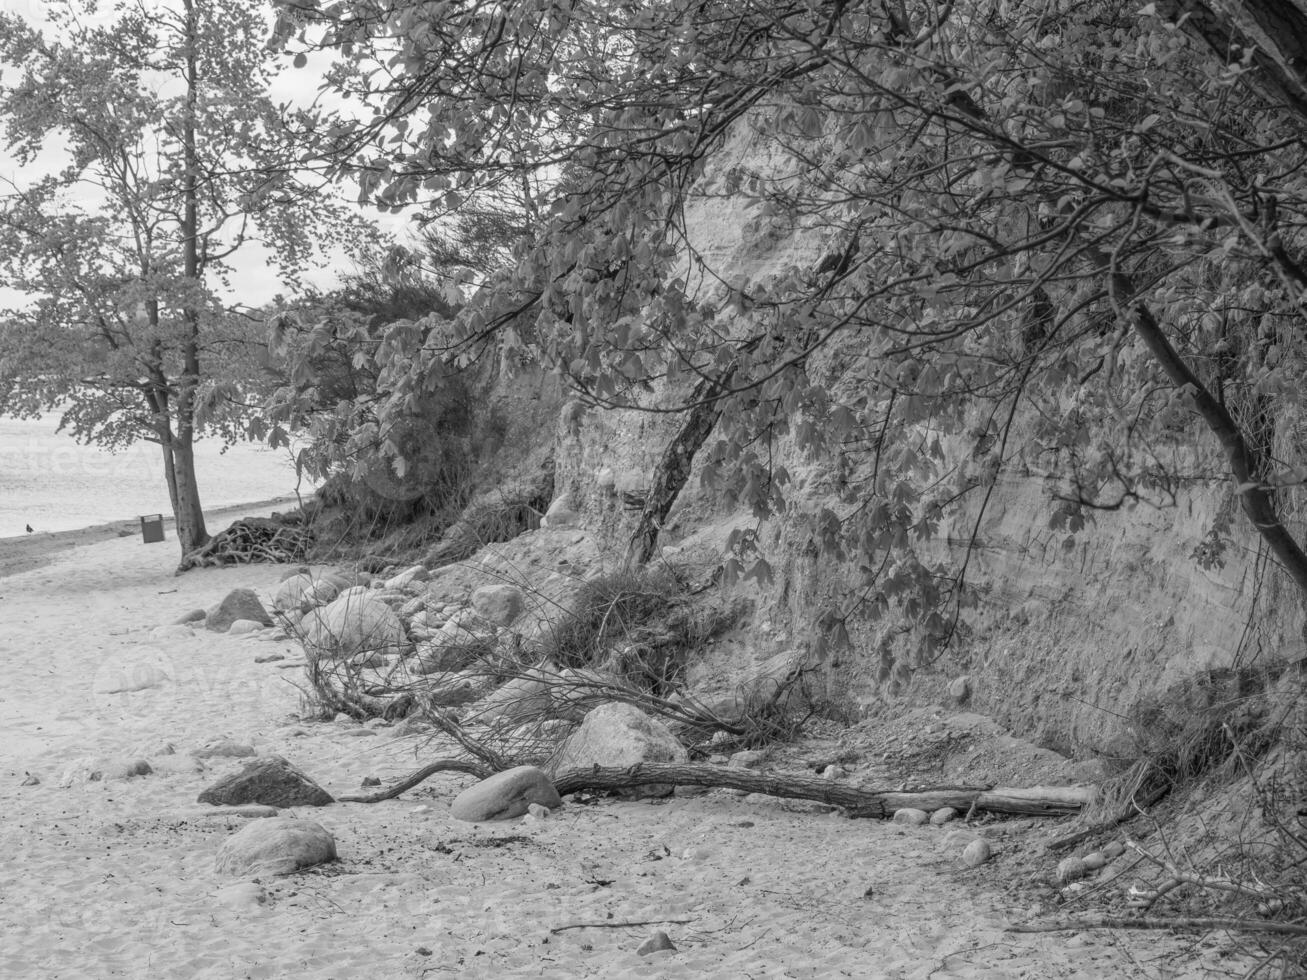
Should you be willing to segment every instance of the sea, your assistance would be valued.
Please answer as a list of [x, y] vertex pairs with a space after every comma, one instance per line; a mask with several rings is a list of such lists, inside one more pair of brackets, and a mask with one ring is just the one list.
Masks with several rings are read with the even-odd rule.
[[[34, 532], [55, 532], [157, 514], [172, 517], [164, 474], [161, 450], [154, 443], [139, 443], [115, 453], [79, 443], [65, 433], [58, 432], [58, 416], [35, 419], [0, 418], [0, 538], [24, 534], [29, 525]], [[201, 503], [205, 511], [295, 495], [297, 482], [290, 452], [242, 442], [225, 449], [218, 440], [203, 440], [196, 445], [196, 467]], [[306, 498], [314, 489], [307, 479], [298, 488]]]

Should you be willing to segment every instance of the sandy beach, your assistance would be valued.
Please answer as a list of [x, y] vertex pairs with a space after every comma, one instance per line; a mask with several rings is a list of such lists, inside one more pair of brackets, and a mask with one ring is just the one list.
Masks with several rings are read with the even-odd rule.
[[[1237, 976], [1218, 942], [1155, 933], [1008, 934], [1003, 926], [1030, 915], [1029, 899], [1004, 874], [1019, 835], [991, 825], [997, 858], [979, 869], [964, 869], [939, 846], [942, 829], [849, 819], [825, 807], [720, 791], [662, 802], [569, 803], [547, 819], [472, 825], [451, 818], [449, 801], [472, 777], [438, 776], [394, 801], [297, 809], [335, 834], [341, 860], [297, 875], [249, 880], [223, 878], [213, 868], [218, 845], [241, 826], [241, 818], [205, 816], [196, 794], [242, 760], [193, 758], [192, 750], [221, 737], [288, 758], [336, 796], [357, 792], [364, 776], [391, 781], [432, 759], [434, 748], [422, 736], [396, 736], [389, 725], [302, 721], [300, 649], [272, 629], [238, 637], [166, 625], [242, 586], [267, 597], [285, 571], [277, 565], [203, 569], [175, 577], [176, 542], [152, 546], [105, 528], [72, 533], [44, 552], [34, 541], [6, 554], [0, 586], [0, 650], [9, 676], [0, 690], [0, 933], [0, 978], [141, 978], [663, 977], [1060, 978]], [[655, 928], [667, 931], [677, 950], [639, 957], [635, 949]], [[139, 759], [153, 772], [126, 776]]]

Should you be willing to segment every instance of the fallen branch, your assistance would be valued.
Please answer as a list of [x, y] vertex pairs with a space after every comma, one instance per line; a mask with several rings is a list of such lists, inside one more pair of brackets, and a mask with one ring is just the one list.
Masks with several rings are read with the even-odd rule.
[[660, 920], [616, 921], [577, 923], [551, 928], [549, 933], [557, 934], [567, 930], [587, 928], [615, 928], [636, 927], [657, 924], [687, 924], [693, 921], [692, 919], [664, 919]]
[[482, 779], [488, 778], [494, 772], [485, 766], [468, 760], [445, 759], [434, 762], [412, 773], [401, 781], [386, 789], [373, 794], [350, 796], [341, 796], [336, 799], [341, 802], [375, 803], [394, 798], [418, 785], [431, 776], [440, 772], [453, 771], [474, 775]]
[[1084, 915], [1042, 923], [1010, 924], [1005, 931], [1016, 933], [1037, 933], [1097, 928], [1148, 930], [1175, 929], [1180, 930], [1208, 930], [1223, 929], [1235, 931], [1268, 933], [1298, 936], [1307, 936], [1307, 925], [1250, 919], [1219, 917], [1186, 917], [1164, 918], [1150, 917], [1132, 918], [1101, 915]]

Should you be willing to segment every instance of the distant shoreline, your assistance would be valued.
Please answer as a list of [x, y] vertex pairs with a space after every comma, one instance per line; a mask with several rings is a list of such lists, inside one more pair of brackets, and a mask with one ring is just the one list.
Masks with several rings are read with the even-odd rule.
[[[108, 540], [140, 534], [139, 517], [103, 523], [76, 529], [53, 532], [36, 532], [19, 536], [0, 538], [0, 578], [32, 570], [48, 564], [59, 552]], [[205, 519], [212, 534], [236, 519], [290, 504], [285, 510], [299, 507], [299, 499], [293, 495], [257, 501], [214, 508], [205, 512]], [[161, 545], [176, 548], [175, 535], [167, 534]], [[172, 531], [175, 523], [171, 516], [164, 515], [165, 530]]]

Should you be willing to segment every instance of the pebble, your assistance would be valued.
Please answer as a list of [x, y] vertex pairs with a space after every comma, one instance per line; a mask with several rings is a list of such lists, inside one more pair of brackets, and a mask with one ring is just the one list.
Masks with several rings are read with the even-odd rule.
[[962, 861], [968, 867], [977, 867], [989, 860], [992, 854], [991, 848], [988, 842], [982, 838], [978, 838], [971, 841], [964, 849], [962, 855]]
[[1104, 853], [1095, 851], [1086, 855], [1081, 859], [1085, 866], [1090, 870], [1098, 870], [1104, 867], [1109, 861]]
[[1102, 849], [1105, 856], [1109, 858], [1115, 858], [1121, 856], [1126, 850], [1124, 845], [1118, 841], [1114, 841], [1109, 843]]
[[931, 813], [929, 822], [933, 825], [940, 826], [949, 822], [957, 818], [958, 814], [957, 810], [951, 807], [942, 807]]
[[979, 839], [979, 836], [971, 830], [959, 828], [948, 833], [943, 840], [945, 849], [964, 848], [973, 841]]
[[548, 807], [538, 803], [530, 803], [527, 809], [527, 816], [531, 817], [538, 820], [543, 820], [548, 818], [552, 812]]
[[372, 776], [367, 776], [362, 779], [361, 784], [364, 787], [381, 786], [381, 781], [378, 777]]
[[673, 951], [677, 949], [665, 932], [657, 930], [637, 948], [637, 954], [643, 956], [664, 951]]
[[930, 815], [923, 810], [916, 808], [901, 808], [895, 811], [892, 819], [894, 823], [916, 826], [924, 824], [930, 819]]
[[1067, 884], [1085, 876], [1090, 869], [1082, 859], [1075, 857], [1068, 857], [1059, 862], [1056, 868], [1055, 879], [1060, 884]]

